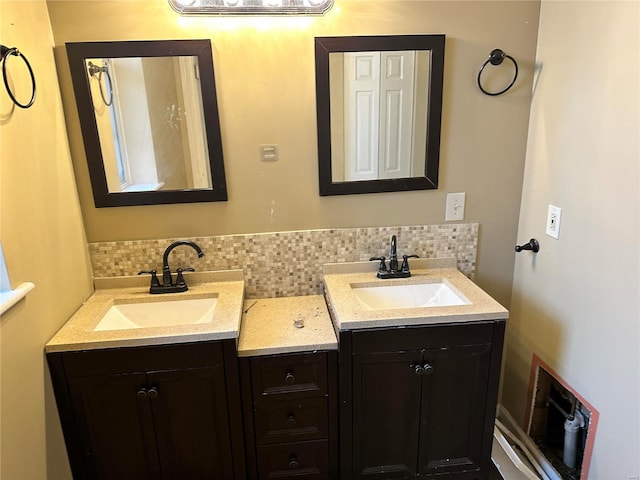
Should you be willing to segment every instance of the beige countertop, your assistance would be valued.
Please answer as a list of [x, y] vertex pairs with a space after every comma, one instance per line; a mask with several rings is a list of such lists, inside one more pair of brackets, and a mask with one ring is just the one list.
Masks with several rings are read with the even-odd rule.
[[[185, 273], [185, 278], [189, 288], [187, 292], [155, 295], [149, 293], [149, 277], [119, 277], [95, 279], [96, 291], [75, 314], [71, 317], [45, 346], [47, 352], [178, 343], [224, 339], [238, 338], [243, 308], [244, 294], [244, 282], [242, 269], [229, 271]], [[209, 323], [115, 330], [93, 331], [97, 324], [110, 307], [118, 303], [138, 303], [203, 298], [217, 298], [214, 313], [214, 321]]]
[[[47, 352], [166, 344], [225, 339], [237, 339], [239, 357], [333, 349], [338, 349], [336, 331], [378, 327], [463, 322], [483, 320], [507, 319], [508, 311], [455, 268], [455, 259], [426, 260], [416, 259], [411, 261], [412, 275], [409, 279], [376, 279], [377, 262], [361, 262], [324, 265], [325, 295], [244, 300], [243, 271], [199, 272], [184, 274], [190, 289], [186, 292], [156, 295], [149, 294], [149, 277], [120, 277], [95, 279], [96, 291], [86, 302], [63, 326], [45, 346]], [[105, 313], [115, 304], [184, 300], [185, 299], [216, 298], [214, 321], [208, 323], [96, 331], [94, 329]], [[469, 304], [453, 306], [367, 310], [352, 293], [352, 285], [366, 286], [423, 283], [444, 282], [467, 300]], [[330, 317], [327, 302], [332, 313]]]
[[[441, 259], [436, 260], [416, 259], [410, 261], [412, 277], [403, 279], [387, 279], [381, 280], [376, 277], [377, 262], [360, 262], [324, 265], [325, 294], [337, 331], [390, 326], [403, 326], [442, 323], [451, 323], [503, 319], [508, 318], [508, 311], [457, 269], [455, 259]], [[367, 286], [430, 283], [441, 282], [446, 284], [470, 303], [464, 305], [392, 309], [384, 310], [370, 310], [365, 308], [352, 292], [352, 285]]]
[[312, 296], [289, 297], [247, 300], [245, 304], [238, 347], [238, 355], [242, 357], [263, 355], [321, 350], [336, 350], [338, 346], [337, 340], [324, 298], [320, 295]]

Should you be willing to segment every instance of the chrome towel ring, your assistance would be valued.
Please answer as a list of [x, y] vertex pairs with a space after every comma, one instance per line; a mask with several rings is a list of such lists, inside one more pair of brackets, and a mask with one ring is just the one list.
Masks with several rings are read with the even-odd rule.
[[[88, 70], [90, 75], [96, 77], [99, 84], [99, 89], [101, 97], [103, 101], [106, 106], [111, 106], [113, 102], [113, 87], [111, 78], [107, 64], [103, 66], [98, 66], [92, 63], [93, 62], [88, 62]], [[105, 72], [105, 84], [108, 83], [108, 100], [103, 88], [102, 75]]]
[[[478, 86], [483, 93], [490, 96], [495, 96], [503, 94], [513, 86], [518, 76], [518, 66], [515, 59], [500, 49], [493, 49], [491, 52], [489, 57], [480, 68], [477, 79]], [[511, 81], [504, 89], [497, 92], [489, 92], [482, 87], [481, 80], [481, 76], [486, 66], [490, 63], [495, 66], [501, 65], [505, 58], [509, 59], [513, 63], [514, 69], [514, 75]]]
[[[30, 64], [26, 57], [15, 47], [8, 47], [0, 44], [0, 61], [2, 64], [2, 73], [5, 87], [9, 96], [15, 105], [24, 109], [31, 107], [35, 101], [36, 91], [36, 83], [34, 73]], [[21, 58], [25, 64], [30, 74], [32, 87], [32, 92], [30, 100], [25, 104], [18, 101], [15, 96], [9, 85], [7, 71], [7, 65], [9, 56], [17, 56]]]

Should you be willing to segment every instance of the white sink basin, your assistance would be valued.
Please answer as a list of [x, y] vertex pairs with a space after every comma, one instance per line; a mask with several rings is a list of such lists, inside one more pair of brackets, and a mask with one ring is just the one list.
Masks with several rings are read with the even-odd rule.
[[132, 329], [202, 324], [212, 322], [217, 302], [217, 298], [210, 297], [206, 298], [171, 300], [160, 300], [148, 302], [126, 303], [117, 303], [110, 307], [93, 330], [98, 331]]
[[352, 292], [364, 308], [370, 310], [381, 310], [415, 308], [467, 305], [471, 303], [446, 283], [442, 282], [410, 284], [378, 285], [374, 286], [351, 284]]

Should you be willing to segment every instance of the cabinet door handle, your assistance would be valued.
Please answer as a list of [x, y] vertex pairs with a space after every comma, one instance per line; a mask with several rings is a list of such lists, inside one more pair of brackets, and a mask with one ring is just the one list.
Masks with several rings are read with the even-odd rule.
[[157, 398], [159, 393], [156, 387], [153, 387], [148, 390], [148, 398], [152, 400]]
[[430, 364], [426, 363], [425, 363], [423, 367], [424, 373], [426, 375], [430, 375], [432, 374], [434, 369]]
[[295, 456], [291, 456], [290, 459], [288, 466], [289, 466], [289, 469], [297, 469], [299, 465], [296, 457]]
[[294, 383], [295, 381], [295, 377], [292, 371], [287, 371], [286, 374], [285, 379], [285, 383], [290, 384]]
[[143, 400], [147, 399], [148, 393], [146, 388], [142, 388], [137, 391], [136, 395], [139, 400]]
[[424, 367], [421, 365], [415, 365], [414, 372], [416, 374], [420, 376], [424, 375], [425, 373]]
[[287, 424], [291, 426], [296, 425], [296, 420], [293, 414], [290, 414], [288, 415]]

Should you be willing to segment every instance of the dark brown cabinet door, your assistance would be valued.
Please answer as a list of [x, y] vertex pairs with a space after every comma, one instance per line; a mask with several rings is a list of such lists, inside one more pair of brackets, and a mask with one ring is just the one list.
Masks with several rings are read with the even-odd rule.
[[191, 479], [234, 478], [223, 366], [142, 373], [134, 373], [70, 378], [69, 383], [84, 452], [87, 470], [92, 479], [118, 480], [137, 479]]
[[239, 384], [235, 339], [183, 344], [83, 350], [47, 354], [73, 477], [78, 480], [195, 480], [204, 479], [245, 480], [245, 473]]
[[479, 471], [481, 467], [484, 425], [487, 401], [487, 387], [489, 378], [491, 354], [491, 344], [481, 344], [428, 350], [424, 352], [424, 364], [427, 371], [423, 377], [419, 463], [421, 475]]
[[421, 377], [415, 373], [414, 364], [421, 361], [421, 351], [411, 352], [375, 353], [355, 354], [353, 358], [353, 478], [370, 479], [413, 478], [417, 472], [421, 395]]
[[223, 365], [212, 367], [175, 371], [148, 372], [147, 381], [150, 389], [155, 388], [157, 392], [149, 402], [153, 416], [163, 479], [233, 479], [233, 468], [224, 374]]
[[138, 479], [191, 479], [234, 478], [223, 366], [219, 366], [193, 369], [80, 377], [70, 378], [71, 394], [81, 435], [87, 470], [92, 479], [117, 480]]
[[146, 375], [142, 373], [119, 374], [70, 378], [69, 383], [71, 399], [74, 409], [86, 471], [89, 478], [99, 480], [120, 479], [118, 480], [161, 479], [151, 412], [143, 395], [139, 395], [146, 383]]
[[384, 328], [340, 333], [341, 474], [343, 479], [397, 479], [430, 478], [461, 480], [486, 479], [489, 472], [492, 436], [504, 332], [504, 321], [488, 321], [466, 324], [449, 324], [402, 328]]

